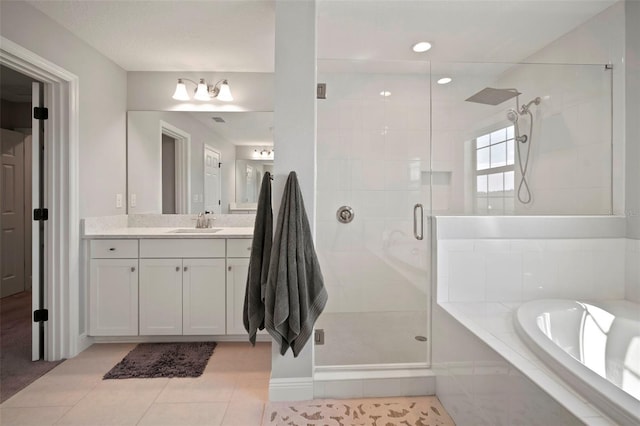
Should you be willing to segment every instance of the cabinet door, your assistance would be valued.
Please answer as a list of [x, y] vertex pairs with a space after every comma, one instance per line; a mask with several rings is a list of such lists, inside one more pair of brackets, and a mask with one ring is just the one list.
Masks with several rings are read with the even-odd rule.
[[140, 259], [140, 335], [182, 335], [182, 259]]
[[138, 335], [138, 259], [92, 259], [90, 263], [89, 304], [89, 334], [93, 336], [127, 336]]
[[183, 284], [182, 293], [183, 335], [207, 335], [216, 334], [221, 335], [225, 334], [226, 305], [225, 296], [225, 259], [183, 259]]
[[249, 258], [227, 258], [227, 334], [247, 334], [243, 324], [243, 309], [247, 277], [248, 273], [249, 262]]

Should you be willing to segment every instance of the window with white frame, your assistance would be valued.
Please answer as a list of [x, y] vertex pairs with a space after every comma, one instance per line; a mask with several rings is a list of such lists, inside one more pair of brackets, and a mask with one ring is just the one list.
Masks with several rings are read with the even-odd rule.
[[514, 194], [515, 178], [514, 165], [515, 155], [514, 126], [509, 126], [478, 136], [475, 140], [475, 175], [476, 191], [475, 204], [476, 212], [480, 214], [509, 214], [514, 212]]

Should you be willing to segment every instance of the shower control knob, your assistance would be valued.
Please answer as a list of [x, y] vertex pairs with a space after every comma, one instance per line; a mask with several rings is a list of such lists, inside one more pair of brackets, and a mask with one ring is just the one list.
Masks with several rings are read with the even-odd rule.
[[337, 220], [341, 223], [350, 223], [353, 219], [355, 215], [352, 208], [348, 206], [341, 206], [337, 211], [336, 216]]

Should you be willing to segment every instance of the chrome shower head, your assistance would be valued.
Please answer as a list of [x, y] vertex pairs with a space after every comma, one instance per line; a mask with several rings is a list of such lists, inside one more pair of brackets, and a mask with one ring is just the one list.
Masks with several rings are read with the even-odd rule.
[[530, 108], [532, 104], [539, 105], [540, 105], [541, 101], [541, 99], [540, 97], [536, 97], [525, 105], [524, 104], [521, 108], [521, 112], [519, 113], [523, 114], [528, 113]]
[[489, 105], [498, 105], [521, 94], [515, 89], [499, 89], [487, 87], [479, 92], [466, 99], [466, 101], [471, 102], [479, 103]]

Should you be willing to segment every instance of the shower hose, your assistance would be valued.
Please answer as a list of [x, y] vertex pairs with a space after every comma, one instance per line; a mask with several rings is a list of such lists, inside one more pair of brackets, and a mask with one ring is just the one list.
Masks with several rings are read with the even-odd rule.
[[[533, 115], [527, 107], [526, 113], [529, 115], [529, 135], [523, 140], [521, 140], [518, 121], [516, 120], [514, 124], [515, 126], [517, 153], [519, 168], [521, 173], [521, 177], [517, 192], [517, 197], [520, 202], [524, 204], [529, 204], [532, 200], [532, 196], [526, 176], [528, 167], [531, 146], [533, 139]], [[526, 152], [526, 158], [523, 165], [520, 143], [526, 143], [527, 147]], [[524, 188], [524, 196], [522, 193]]]

